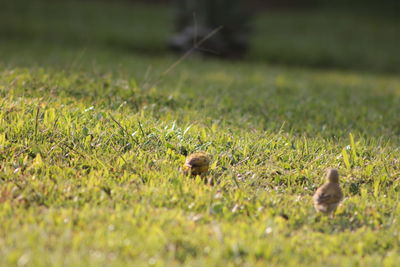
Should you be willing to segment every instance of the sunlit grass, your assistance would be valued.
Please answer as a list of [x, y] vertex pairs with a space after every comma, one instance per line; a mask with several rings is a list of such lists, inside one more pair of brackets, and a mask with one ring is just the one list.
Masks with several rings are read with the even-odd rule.
[[[400, 259], [399, 223], [400, 159], [400, 79], [394, 75], [362, 73], [357, 71], [317, 70], [273, 66], [260, 63], [206, 61], [190, 57], [166, 75], [160, 75], [177, 59], [172, 56], [148, 56], [110, 48], [44, 42], [24, 43], [10, 40], [0, 45], [0, 193], [0, 265], [42, 266], [55, 265], [83, 266], [116, 265], [184, 265], [219, 266], [223, 265], [296, 266], [396, 266]], [[323, 181], [324, 172], [327, 167], [339, 168], [345, 199], [332, 219], [316, 214], [312, 206], [311, 196]], [[196, 151], [207, 151], [212, 157], [210, 176], [216, 181], [214, 186], [208, 186], [199, 178], [187, 178], [180, 170], [186, 155]]]

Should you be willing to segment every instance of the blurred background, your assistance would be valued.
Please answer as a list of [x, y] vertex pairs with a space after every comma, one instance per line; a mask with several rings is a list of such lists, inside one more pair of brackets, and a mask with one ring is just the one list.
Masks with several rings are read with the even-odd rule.
[[227, 60], [237, 60], [313, 68], [349, 69], [362, 71], [396, 73], [400, 72], [400, 57], [398, 53], [400, 45], [400, 1], [392, 0], [371, 1], [367, 0], [283, 0], [221, 1], [159, 0], [16, 0], [0, 0], [0, 56], [6, 54], [10, 47], [16, 49], [42, 45], [67, 46], [79, 49], [92, 47], [122, 51], [135, 54], [144, 54], [157, 57], [190, 51], [203, 57], [218, 57]]

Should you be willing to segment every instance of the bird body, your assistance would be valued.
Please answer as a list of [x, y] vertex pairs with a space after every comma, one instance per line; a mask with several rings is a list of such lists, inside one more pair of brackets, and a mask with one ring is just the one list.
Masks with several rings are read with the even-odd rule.
[[316, 211], [321, 212], [325, 214], [330, 214], [334, 212], [342, 200], [343, 198], [343, 193], [340, 186], [339, 181], [339, 172], [335, 169], [330, 169], [327, 171], [326, 182], [320, 187], [319, 187], [313, 197], [314, 205]]
[[183, 166], [183, 170], [186, 174], [197, 175], [203, 175], [207, 173], [209, 168], [210, 162], [210, 158], [207, 153], [202, 152], [198, 152], [193, 154], [192, 154], [187, 157], [185, 162]]

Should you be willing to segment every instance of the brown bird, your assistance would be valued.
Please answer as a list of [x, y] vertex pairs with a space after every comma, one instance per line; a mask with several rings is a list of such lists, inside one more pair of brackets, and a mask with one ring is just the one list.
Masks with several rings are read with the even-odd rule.
[[185, 164], [183, 166], [183, 170], [186, 174], [190, 174], [194, 176], [199, 175], [203, 175], [207, 173], [209, 168], [210, 162], [210, 158], [207, 153], [202, 152], [198, 152], [190, 155], [186, 158]]
[[317, 190], [313, 197], [314, 205], [316, 211], [321, 212], [325, 214], [330, 214], [334, 213], [336, 209], [342, 200], [343, 198], [343, 193], [340, 187], [339, 180], [339, 174], [337, 169], [327, 169], [326, 182], [320, 187]]

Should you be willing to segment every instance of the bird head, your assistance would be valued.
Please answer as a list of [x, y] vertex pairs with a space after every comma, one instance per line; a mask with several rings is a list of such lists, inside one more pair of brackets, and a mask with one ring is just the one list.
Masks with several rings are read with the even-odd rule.
[[190, 173], [193, 175], [202, 175], [206, 173], [208, 171], [210, 163], [210, 159], [209, 155], [203, 152], [197, 152], [199, 153], [195, 153], [188, 156], [184, 165], [183, 164], [183, 169], [185, 173]]
[[339, 174], [337, 169], [328, 169], [327, 171], [327, 175], [326, 177], [328, 182], [335, 183], [339, 183]]

